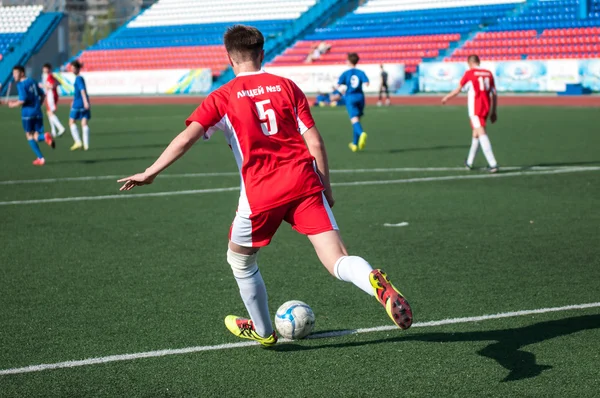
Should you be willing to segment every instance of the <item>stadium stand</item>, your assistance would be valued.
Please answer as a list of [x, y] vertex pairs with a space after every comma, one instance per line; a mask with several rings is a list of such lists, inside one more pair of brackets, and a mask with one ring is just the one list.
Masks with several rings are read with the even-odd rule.
[[463, 61], [468, 54], [477, 53], [485, 60], [553, 59], [586, 58], [600, 58], [600, 0], [592, 0], [587, 19], [578, 19], [578, 0], [547, 0], [535, 2], [526, 6], [522, 12], [515, 16], [500, 18], [497, 25], [492, 26], [486, 31], [477, 33], [475, 37], [456, 50], [445, 61]]
[[316, 30], [274, 59], [272, 66], [290, 66], [304, 63], [308, 52], [318, 43], [324, 41], [331, 45], [330, 51], [313, 62], [317, 64], [334, 64], [345, 63], [347, 52], [354, 51], [359, 52], [363, 62], [376, 63], [404, 63], [407, 72], [415, 72], [418, 64], [424, 61], [435, 59], [460, 40], [462, 36], [478, 29], [483, 24], [495, 21], [514, 11], [525, 0], [424, 0], [420, 1], [402, 0], [371, 0], [329, 26]]
[[233, 23], [250, 23], [258, 28], [268, 37], [276, 36], [288, 25], [315, 4], [317, 0], [270, 0], [241, 2], [234, 0], [160, 0], [111, 36], [82, 53], [79, 58], [86, 66], [86, 71], [119, 70], [171, 69], [211, 68], [215, 76], [219, 75], [228, 63], [222, 43], [222, 36], [225, 28]]
[[0, 7], [0, 60], [12, 48], [19, 44], [24, 36], [24, 34], [42, 11], [43, 6], [15, 6], [13, 7]]

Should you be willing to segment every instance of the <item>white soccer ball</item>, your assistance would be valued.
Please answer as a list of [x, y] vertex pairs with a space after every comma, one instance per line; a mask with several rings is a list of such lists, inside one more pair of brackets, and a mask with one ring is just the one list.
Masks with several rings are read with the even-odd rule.
[[313, 330], [315, 322], [315, 316], [309, 305], [301, 301], [293, 300], [282, 304], [277, 311], [275, 318], [275, 325], [280, 335], [285, 338], [290, 339], [301, 339], [309, 335]]

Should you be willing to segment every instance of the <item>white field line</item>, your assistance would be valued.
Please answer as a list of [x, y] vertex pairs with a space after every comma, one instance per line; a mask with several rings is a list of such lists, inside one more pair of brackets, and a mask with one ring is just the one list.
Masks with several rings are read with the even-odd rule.
[[[464, 167], [403, 167], [401, 168], [377, 168], [355, 169], [337, 169], [329, 170], [331, 174], [371, 173], [402, 172], [427, 172], [450, 171], [466, 171]], [[0, 185], [38, 184], [49, 183], [72, 182], [107, 180], [115, 180], [123, 177], [123, 175], [104, 175], [102, 176], [92, 176], [70, 177], [39, 179], [15, 180], [4, 180], [0, 181]], [[192, 178], [217, 177], [240, 176], [239, 172], [207, 172], [205, 173], [160, 174], [159, 178]], [[532, 167], [514, 166], [504, 167], [501, 170], [517, 170], [521, 169], [534, 170], [560, 169], [576, 167], [577, 166], [559, 166], [555, 167], [549, 166], [536, 166]]]
[[[425, 177], [391, 180], [381, 180], [361, 181], [332, 183], [331, 186], [353, 186], [386, 185], [423, 182], [478, 179], [499, 178], [535, 175], [540, 175], [559, 174], [600, 170], [600, 166], [593, 167], [573, 167], [561, 169], [532, 171], [526, 171], [495, 174], [477, 174]], [[204, 189], [147, 193], [129, 194], [125, 193], [121, 194], [90, 196], [41, 199], [6, 201], [0, 202], [0, 206], [20, 205], [50, 203], [115, 199], [125, 199], [136, 198], [200, 194], [233, 191], [239, 190], [239, 187], [228, 187], [224, 188]]]
[[[18, 368], [12, 368], [0, 370], [0, 376], [5, 375], [36, 372], [53, 369], [70, 368], [98, 364], [147, 358], [167, 356], [228, 349], [241, 348], [256, 345], [256, 342], [240, 342], [207, 346], [199, 346], [176, 349], [167, 349], [152, 351], [92, 358], [47, 364], [34, 365]], [[432, 327], [456, 324], [471, 323], [506, 318], [565, 311], [576, 310], [600, 307], [600, 302], [582, 304], [508, 312], [471, 317], [455, 318], [449, 318], [435, 321], [413, 323], [412, 328]], [[333, 338], [347, 335], [399, 330], [395, 325], [374, 327], [312, 334], [309, 339]], [[290, 341], [282, 339], [282, 343]]]

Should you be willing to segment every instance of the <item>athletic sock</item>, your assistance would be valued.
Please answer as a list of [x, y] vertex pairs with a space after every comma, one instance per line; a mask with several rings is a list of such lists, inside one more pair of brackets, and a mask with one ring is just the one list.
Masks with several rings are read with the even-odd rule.
[[81, 139], [79, 134], [77, 125], [74, 123], [70, 125], [70, 129], [72, 137], [75, 143], [81, 144]]
[[45, 134], [43, 133], [38, 133], [37, 142], [41, 142], [45, 141]]
[[51, 134], [54, 138], [55, 137], [57, 132], [56, 129], [56, 128], [51, 116], [49, 116], [49, 122], [51, 130]]
[[50, 123], [54, 132], [56, 127], [59, 131], [64, 130], [64, 126], [63, 126], [58, 118], [54, 113], [50, 118]]
[[479, 141], [481, 145], [484, 154], [489, 166], [493, 168], [493, 167], [497, 167], [497, 162], [493, 153], [491, 143], [487, 135], [486, 134], [479, 136]]
[[352, 124], [353, 130], [353, 143], [354, 145], [358, 145], [359, 138], [363, 131], [360, 122], [357, 122]]
[[86, 126], [82, 126], [83, 140], [83, 144], [85, 148], [88, 148], [89, 144], [89, 126], [85, 125]]
[[370, 264], [362, 258], [357, 256], [344, 256], [338, 259], [334, 267], [334, 273], [337, 278], [343, 281], [350, 282], [352, 283], [369, 295], [374, 296], [374, 292], [370, 282], [370, 274], [373, 270]]
[[475, 138], [472, 138], [472, 142], [468, 156], [467, 161], [466, 161], [469, 166], [472, 166], [479, 147], [479, 142], [478, 138], [473, 137]]
[[43, 155], [40, 149], [36, 140], [34, 139], [29, 139], [28, 142], [31, 148], [37, 157], [38, 158], [43, 158]]
[[249, 315], [253, 323], [257, 334], [263, 337], [267, 337], [273, 333], [273, 328], [268, 307], [268, 297], [265, 284], [259, 270], [252, 275], [244, 278], [235, 277], [238, 285], [241, 297], [245, 305]]

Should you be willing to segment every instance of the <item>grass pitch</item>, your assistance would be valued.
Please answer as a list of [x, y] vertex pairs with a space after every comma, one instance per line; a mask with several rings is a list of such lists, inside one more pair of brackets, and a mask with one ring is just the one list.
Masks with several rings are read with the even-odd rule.
[[[30, 165], [33, 156], [21, 132], [18, 111], [0, 108], [4, 146], [0, 172], [0, 397], [126, 396], [130, 397], [231, 396], [351, 397], [380, 396], [596, 396], [600, 388], [600, 307], [391, 331], [387, 330], [279, 344], [274, 350], [240, 347], [6, 375], [6, 369], [123, 354], [237, 343], [222, 324], [225, 315], [245, 313], [225, 257], [228, 227], [235, 213], [237, 191], [213, 192], [217, 188], [233, 188], [239, 184], [232, 155], [220, 136], [197, 145], [151, 186], [134, 190], [133, 194], [164, 193], [160, 196], [118, 197], [116, 178], [146, 169], [182, 127], [193, 106], [96, 106], [91, 124], [91, 151], [71, 153], [68, 131], [53, 151], [42, 145], [48, 164], [40, 169]], [[466, 109], [459, 107], [368, 108], [364, 126], [370, 137], [366, 152], [355, 154], [346, 149], [352, 132], [344, 109], [316, 109], [314, 114], [328, 146], [337, 202], [334, 212], [350, 251], [385, 269], [412, 304], [416, 323], [462, 317], [600, 302], [600, 154], [600, 111], [590, 108], [501, 107], [499, 123], [488, 128], [499, 165], [508, 166], [498, 177], [459, 169], [471, 143]], [[284, 225], [269, 247], [262, 251], [259, 263], [269, 291], [272, 314], [282, 302], [295, 298], [310, 303], [317, 317], [315, 333], [391, 325], [379, 304], [352, 286], [335, 280], [320, 266], [306, 239]], [[408, 221], [406, 228], [382, 226]], [[64, 122], [68, 114], [64, 104], [59, 113]], [[481, 154], [476, 165], [486, 165]]]

